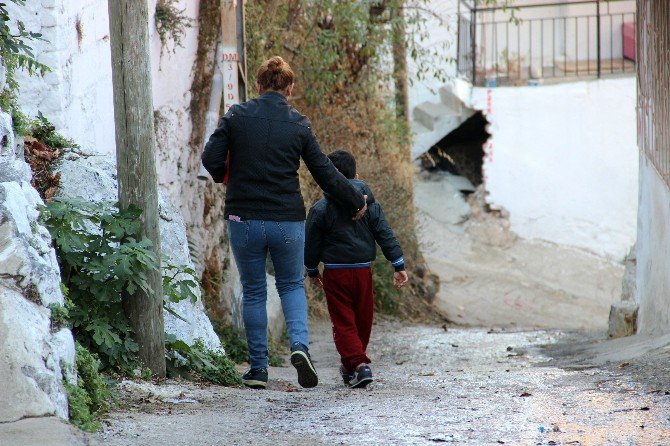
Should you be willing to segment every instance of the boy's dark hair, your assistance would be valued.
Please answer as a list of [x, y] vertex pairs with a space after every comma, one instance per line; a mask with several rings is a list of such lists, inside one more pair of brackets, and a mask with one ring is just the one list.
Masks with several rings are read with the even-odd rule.
[[336, 168], [348, 179], [354, 179], [356, 175], [356, 161], [353, 155], [346, 151], [342, 150], [338, 150], [329, 154], [328, 157]]

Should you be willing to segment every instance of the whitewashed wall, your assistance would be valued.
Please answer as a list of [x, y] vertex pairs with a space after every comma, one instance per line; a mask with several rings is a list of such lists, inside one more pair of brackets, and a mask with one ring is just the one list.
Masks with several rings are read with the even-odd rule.
[[[512, 229], [524, 238], [539, 239], [589, 250], [599, 255], [622, 260], [636, 239], [638, 160], [635, 117], [636, 89], [634, 77], [533, 87], [516, 87], [491, 89], [475, 88], [471, 94], [471, 106], [486, 113], [492, 136], [484, 166], [486, 188], [489, 192], [488, 200], [494, 206], [510, 210]], [[490, 108], [487, 98], [490, 93]]]
[[670, 264], [670, 234], [667, 229], [667, 224], [670, 220], [670, 190], [657, 171], [645, 155], [641, 153], [640, 158], [639, 208], [637, 252], [637, 267], [636, 271], [637, 295], [639, 305], [638, 328], [638, 333], [656, 335], [669, 333], [670, 329], [670, 307], [668, 300], [670, 293], [670, 282], [669, 278]]
[[[54, 69], [43, 78], [31, 77], [19, 73], [20, 93], [20, 104], [25, 114], [34, 115], [40, 110], [65, 135], [72, 138], [86, 150], [103, 153], [115, 153], [113, 98], [107, 0], [29, 0], [24, 7], [10, 3], [12, 16], [23, 21], [28, 29], [41, 32], [47, 41], [34, 43], [36, 58]], [[179, 179], [179, 167], [186, 164], [191, 127], [188, 111], [191, 97], [190, 91], [197, 44], [197, 15], [199, 2], [195, 0], [181, 0], [176, 4], [193, 20], [191, 28], [187, 28], [181, 47], [172, 52], [172, 44], [163, 49], [154, 25], [153, 15], [157, 0], [149, 0], [150, 31], [152, 42], [152, 60], [154, 108], [157, 112], [157, 139], [159, 146], [158, 174], [160, 183], [167, 188], [171, 196], [179, 197], [182, 183]]]
[[[109, 42], [109, 31], [106, 0], [32, 0], [21, 7], [9, 2], [11, 16], [23, 20], [28, 30], [41, 32], [47, 41], [32, 43], [38, 60], [50, 66], [54, 70], [43, 78], [32, 77], [19, 73], [17, 77], [21, 86], [20, 105], [24, 112], [34, 116], [39, 110], [68, 136], [73, 138], [83, 146], [102, 152], [114, 152], [113, 108], [111, 89], [111, 68]], [[78, 36], [77, 27], [82, 31], [80, 41]]]
[[441, 55], [428, 61], [417, 61], [410, 57], [408, 59], [409, 76], [411, 81], [409, 98], [410, 110], [419, 104], [426, 101], [439, 102], [438, 90], [442, 83], [432, 78], [421, 80], [417, 79], [416, 74], [421, 63], [430, 63], [433, 69], [442, 71], [448, 77], [453, 77], [457, 74], [455, 60], [457, 52], [457, 0], [432, 0], [425, 6], [430, 12], [423, 15], [426, 21], [415, 28], [408, 28], [408, 32], [424, 32], [429, 31], [425, 40], [420, 41], [420, 46], [430, 51], [437, 51]]

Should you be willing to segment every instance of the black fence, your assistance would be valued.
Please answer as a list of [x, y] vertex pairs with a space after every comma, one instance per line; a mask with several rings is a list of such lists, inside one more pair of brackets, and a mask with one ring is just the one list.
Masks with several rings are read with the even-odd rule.
[[482, 6], [479, 0], [459, 0], [458, 25], [458, 72], [476, 85], [532, 85], [553, 79], [599, 78], [605, 75], [635, 72], [635, 0], [545, 2], [522, 5], [511, 8]]

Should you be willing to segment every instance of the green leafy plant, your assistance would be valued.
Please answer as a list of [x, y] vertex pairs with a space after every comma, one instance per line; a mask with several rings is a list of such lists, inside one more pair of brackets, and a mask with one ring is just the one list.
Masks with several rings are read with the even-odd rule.
[[28, 121], [27, 129], [25, 121], [21, 118], [19, 120], [19, 130], [27, 131], [26, 135], [29, 135], [38, 140], [45, 145], [53, 149], [72, 148], [79, 148], [79, 145], [72, 140], [65, 137], [58, 132], [57, 133], [55, 126], [39, 111], [36, 119]]
[[169, 374], [173, 376], [182, 376], [186, 373], [191, 375], [216, 384], [227, 386], [237, 385], [241, 384], [241, 379], [236, 369], [233, 361], [222, 352], [209, 349], [205, 346], [202, 340], [196, 340], [191, 347], [185, 342], [176, 338], [176, 336], [171, 334], [166, 334], [166, 360], [168, 363]]
[[247, 342], [238, 330], [229, 325], [223, 325], [220, 323], [215, 327], [218, 335], [222, 341], [222, 345], [226, 353], [231, 360], [238, 364], [248, 361], [248, 349]]
[[[14, 75], [17, 70], [24, 70], [31, 75], [43, 75], [52, 70], [47, 66], [37, 61], [32, 48], [27, 42], [44, 40], [40, 33], [28, 31], [23, 22], [17, 21], [16, 30], [11, 29], [11, 19], [6, 2], [0, 2], [0, 62], [5, 66], [7, 86], [0, 94], [0, 108], [5, 111], [15, 108], [18, 85]], [[25, 6], [26, 0], [10, 0], [11, 2], [21, 6]]]
[[101, 428], [100, 419], [109, 409], [111, 401], [111, 394], [107, 384], [100, 372], [100, 361], [83, 346], [77, 343], [76, 348], [75, 366], [77, 378], [77, 383], [63, 382], [68, 394], [70, 417], [71, 422], [83, 430], [93, 432]]
[[[226, 354], [231, 360], [237, 364], [241, 364], [248, 361], [249, 355], [247, 343], [240, 331], [229, 325], [225, 325], [220, 322], [214, 324], [215, 331], [222, 341], [222, 345], [225, 350]], [[269, 353], [268, 357], [269, 365], [273, 367], [279, 367], [285, 365], [285, 358], [282, 356], [287, 353], [287, 348], [282, 346], [281, 342], [270, 339], [268, 347]]]
[[[132, 294], [138, 289], [146, 289], [149, 270], [160, 268], [161, 264], [150, 249], [151, 241], [139, 238], [141, 211], [135, 207], [120, 212], [117, 206], [109, 203], [94, 204], [78, 200], [53, 200], [42, 209], [43, 220], [50, 231], [55, 245], [63, 282], [69, 291], [68, 320], [77, 341], [83, 346], [100, 357], [104, 369], [129, 374], [136, 368], [138, 346], [133, 339], [133, 333], [122, 307], [122, 293]], [[167, 273], [164, 282], [166, 301], [177, 302], [183, 299], [196, 299], [193, 289], [199, 285], [191, 270], [165, 265]]]

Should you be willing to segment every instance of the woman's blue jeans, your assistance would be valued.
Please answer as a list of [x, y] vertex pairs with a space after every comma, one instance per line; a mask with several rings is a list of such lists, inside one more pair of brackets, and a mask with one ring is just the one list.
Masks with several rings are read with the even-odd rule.
[[274, 265], [276, 285], [280, 298], [291, 345], [296, 342], [308, 346], [307, 306], [304, 285], [304, 252], [305, 230], [303, 221], [294, 222], [251, 220], [239, 222], [228, 220], [228, 232], [237, 267], [240, 273], [243, 290], [243, 316], [250, 358], [251, 368], [268, 368], [267, 313], [266, 308], [267, 294], [266, 271], [266, 260], [268, 252]]

